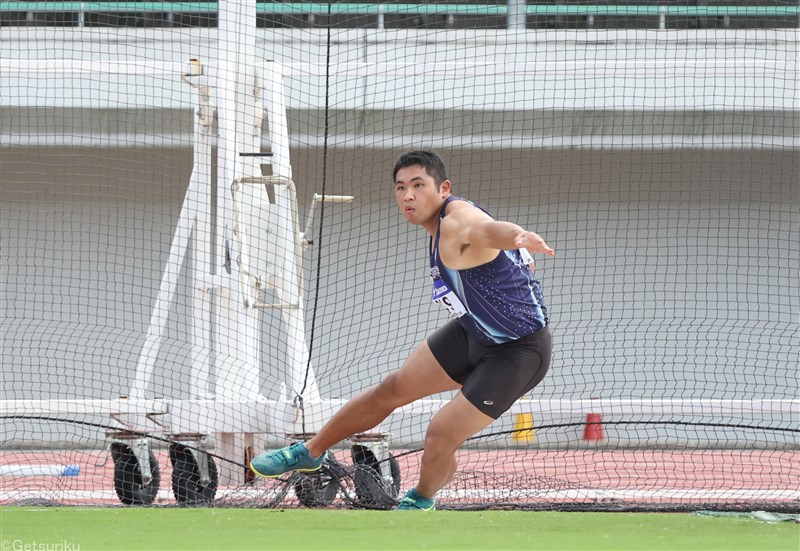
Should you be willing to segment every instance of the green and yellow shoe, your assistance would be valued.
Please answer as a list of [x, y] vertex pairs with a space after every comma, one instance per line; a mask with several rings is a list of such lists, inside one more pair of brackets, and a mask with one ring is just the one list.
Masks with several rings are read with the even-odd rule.
[[316, 458], [312, 457], [303, 443], [296, 443], [286, 447], [266, 453], [260, 454], [252, 459], [249, 466], [254, 473], [260, 476], [270, 478], [276, 478], [286, 473], [295, 471], [308, 473], [318, 471], [326, 458], [327, 452]]
[[406, 493], [406, 494], [400, 501], [395, 510], [414, 510], [431, 511], [435, 510], [435, 500], [419, 495], [414, 487]]

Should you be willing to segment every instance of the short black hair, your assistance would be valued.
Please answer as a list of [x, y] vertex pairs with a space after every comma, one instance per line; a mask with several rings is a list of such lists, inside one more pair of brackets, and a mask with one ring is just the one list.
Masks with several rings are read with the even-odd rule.
[[443, 181], [448, 180], [445, 165], [441, 157], [436, 153], [431, 150], [415, 150], [404, 153], [400, 156], [394, 168], [392, 176], [393, 183], [395, 181], [397, 173], [400, 169], [412, 166], [420, 166], [424, 167], [429, 175], [433, 177], [436, 185], [439, 186]]

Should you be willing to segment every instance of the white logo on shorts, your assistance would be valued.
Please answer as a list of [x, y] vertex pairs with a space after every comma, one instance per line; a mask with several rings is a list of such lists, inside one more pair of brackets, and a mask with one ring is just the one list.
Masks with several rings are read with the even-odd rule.
[[483, 403], [490, 406], [494, 404], [494, 402], [490, 400], [485, 400]]

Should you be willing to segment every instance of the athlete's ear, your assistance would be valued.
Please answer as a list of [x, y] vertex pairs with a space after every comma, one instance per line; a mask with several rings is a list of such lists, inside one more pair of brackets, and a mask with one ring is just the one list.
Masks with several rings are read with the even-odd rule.
[[451, 192], [451, 184], [450, 180], [445, 180], [441, 182], [439, 191], [442, 196], [444, 197], [448, 196]]

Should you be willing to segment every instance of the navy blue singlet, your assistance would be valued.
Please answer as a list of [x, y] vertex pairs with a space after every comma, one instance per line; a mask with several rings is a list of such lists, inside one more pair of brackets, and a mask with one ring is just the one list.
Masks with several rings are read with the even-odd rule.
[[[435, 238], [431, 240], [430, 255], [431, 275], [434, 285], [433, 300], [447, 308], [451, 316], [457, 319], [473, 338], [484, 344], [501, 344], [522, 338], [546, 326], [548, 322], [548, 314], [539, 281], [535, 278], [519, 250], [501, 251], [495, 259], [482, 265], [463, 270], [454, 270], [446, 267], [439, 257], [439, 246], [440, 230], [438, 227]], [[439, 225], [444, 216], [447, 206], [451, 201], [460, 200], [466, 201], [487, 213], [484, 209], [461, 197], [449, 196], [439, 212]]]

